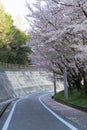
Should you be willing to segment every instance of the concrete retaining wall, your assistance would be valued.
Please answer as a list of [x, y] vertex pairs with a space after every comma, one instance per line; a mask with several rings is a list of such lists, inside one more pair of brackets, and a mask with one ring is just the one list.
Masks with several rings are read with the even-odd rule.
[[[35, 71], [27, 69], [23, 70], [23, 69], [18, 70], [16, 69], [12, 70], [6, 69], [0, 69], [0, 101], [11, 98], [18, 96], [25, 95], [29, 93], [36, 92], [49, 91], [53, 91], [52, 73], [40, 70], [41, 71], [37, 70], [33, 70]], [[61, 84], [61, 88], [59, 88], [59, 85], [58, 88], [59, 89], [63, 88]]]
[[24, 70], [6, 70], [4, 69], [0, 71], [0, 100], [11, 98], [17, 96], [19, 96], [24, 95], [29, 93], [39, 91], [37, 92], [42, 91], [50, 91], [48, 90], [52, 91], [52, 87], [53, 85], [51, 81], [50, 81], [48, 77], [49, 77], [47, 73], [43, 71], [42, 73], [42, 71], [38, 71]]

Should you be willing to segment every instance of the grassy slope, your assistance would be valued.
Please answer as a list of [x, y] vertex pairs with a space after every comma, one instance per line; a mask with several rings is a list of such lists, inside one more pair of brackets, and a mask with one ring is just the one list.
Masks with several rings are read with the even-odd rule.
[[73, 92], [71, 95], [69, 91], [69, 96], [68, 100], [65, 100], [64, 95], [64, 91], [62, 91], [56, 94], [54, 97], [56, 100], [60, 100], [65, 102], [67, 105], [67, 103], [74, 104], [74, 105], [83, 107], [87, 108], [87, 98], [82, 90], [81, 89], [78, 93], [77, 90], [75, 90], [77, 89], [73, 90]]

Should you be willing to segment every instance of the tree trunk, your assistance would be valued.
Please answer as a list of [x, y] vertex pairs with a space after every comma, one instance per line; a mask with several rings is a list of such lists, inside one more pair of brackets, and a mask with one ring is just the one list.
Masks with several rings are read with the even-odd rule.
[[87, 77], [85, 72], [84, 71], [84, 75], [83, 79], [84, 77], [84, 81], [85, 93], [87, 97]]
[[54, 96], [56, 93], [56, 77], [55, 72], [53, 72], [54, 84]]
[[68, 88], [67, 77], [67, 73], [65, 65], [64, 68], [64, 86], [65, 98], [67, 101], [68, 97]]

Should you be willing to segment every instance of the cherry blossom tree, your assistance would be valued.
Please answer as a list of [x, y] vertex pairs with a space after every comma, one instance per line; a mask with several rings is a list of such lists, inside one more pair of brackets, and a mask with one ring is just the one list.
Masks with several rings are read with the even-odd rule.
[[85, 0], [75, 0], [77, 1], [71, 0], [61, 0], [63, 1], [57, 0], [36, 0], [36, 4], [33, 4], [33, 8], [27, 2], [27, 6], [30, 12], [30, 13], [27, 17], [28, 20], [31, 24], [32, 29], [31, 34], [31, 42], [28, 44], [32, 46], [33, 52], [31, 56], [32, 60], [33, 63], [39, 66], [45, 67], [51, 70], [55, 73], [62, 75], [63, 75], [63, 70], [64, 66], [66, 67], [67, 71], [67, 75], [68, 83], [71, 89], [72, 89], [73, 84], [76, 84], [78, 89], [80, 89], [80, 84], [82, 79], [84, 79], [84, 83], [86, 95], [87, 95], [87, 37], [86, 39], [87, 33], [86, 29], [87, 27], [87, 1]]

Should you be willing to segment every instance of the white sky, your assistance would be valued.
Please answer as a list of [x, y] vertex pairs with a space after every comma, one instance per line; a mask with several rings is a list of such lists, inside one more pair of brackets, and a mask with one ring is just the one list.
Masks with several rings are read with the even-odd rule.
[[23, 30], [24, 30], [29, 27], [27, 20], [25, 19], [25, 15], [28, 14], [28, 10], [26, 6], [26, 1], [30, 2], [31, 3], [35, 1], [36, 0], [0, 0], [3, 5], [4, 5], [5, 11], [9, 13], [9, 15], [10, 13], [14, 21], [14, 23], [15, 25]]

